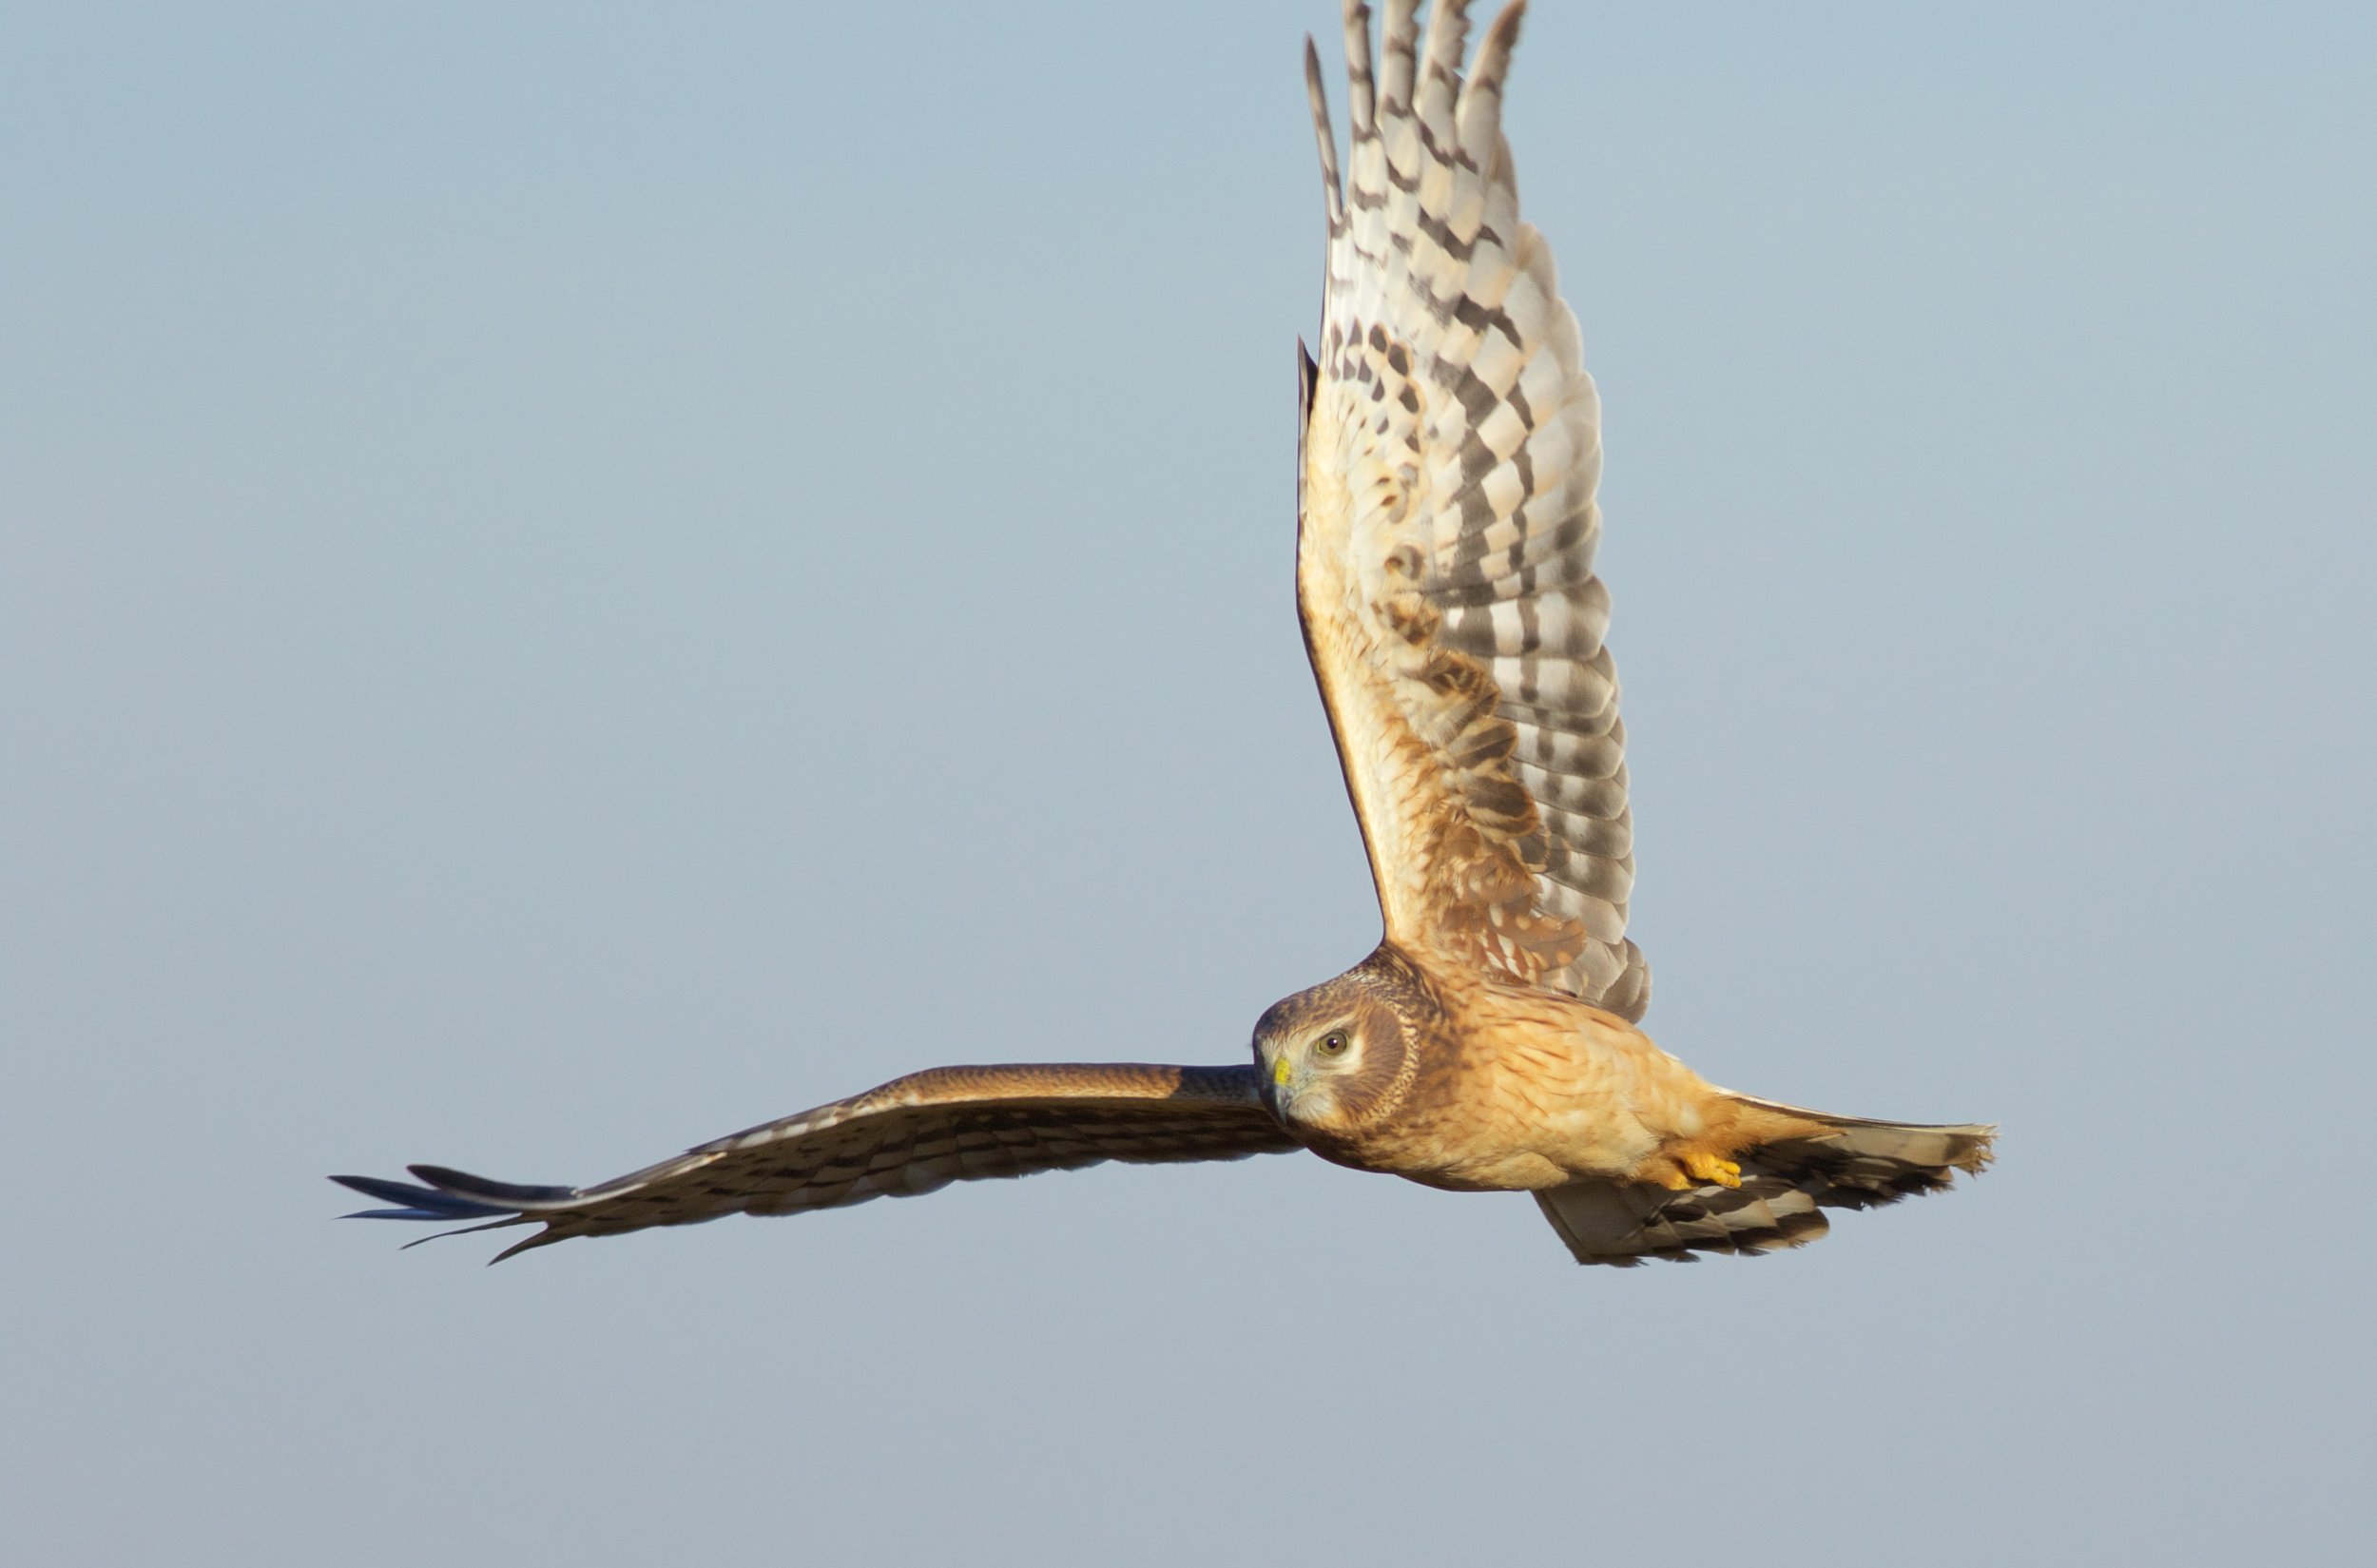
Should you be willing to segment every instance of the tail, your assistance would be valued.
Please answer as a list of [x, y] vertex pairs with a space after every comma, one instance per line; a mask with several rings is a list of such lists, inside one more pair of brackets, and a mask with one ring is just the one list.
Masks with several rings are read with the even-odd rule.
[[1826, 1208], [1864, 1209], [1950, 1187], [1957, 1171], [1977, 1174], [1992, 1160], [1995, 1126], [1902, 1124], [1829, 1114], [1736, 1094], [1743, 1106], [1789, 1119], [1795, 1130], [1742, 1152], [1740, 1187], [1700, 1186], [1678, 1191], [1644, 1184], [1587, 1179], [1535, 1193], [1539, 1205], [1579, 1263], [1633, 1267], [1651, 1256], [1690, 1262], [1698, 1252], [1762, 1253], [1804, 1246], [1828, 1232]]

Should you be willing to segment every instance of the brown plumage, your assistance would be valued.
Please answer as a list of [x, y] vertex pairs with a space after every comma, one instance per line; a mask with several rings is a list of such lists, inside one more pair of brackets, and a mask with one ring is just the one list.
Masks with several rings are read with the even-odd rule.
[[1948, 1186], [1954, 1171], [1986, 1164], [1991, 1128], [1926, 1127], [1834, 1116], [1733, 1094], [1711, 1086], [1623, 1018], [1568, 997], [1460, 969], [1432, 968], [1388, 941], [1351, 972], [1273, 1005], [1257, 1026], [1255, 1047], [1267, 1103], [1305, 1147], [1338, 1163], [1455, 1191], [1529, 1190], [1580, 1262], [1619, 1264], [1708, 1251], [1756, 1252], [1801, 1245], [1826, 1231], [1819, 1207], [1865, 1207]]
[[1523, 4], [1499, 14], [1462, 80], [1466, 4], [1440, 0], [1422, 34], [1412, 0], [1390, 0], [1375, 70], [1366, 6], [1345, 7], [1351, 145], [1341, 165], [1312, 48], [1305, 52], [1328, 220], [1327, 280], [1318, 352], [1303, 360], [1297, 586], [1303, 629], [1379, 891], [1385, 939], [1360, 966], [1273, 1006], [1257, 1025], [1251, 1069], [1098, 1065], [938, 1069], [699, 1147], [680, 1157], [589, 1189], [509, 1186], [437, 1167], [413, 1167], [423, 1184], [333, 1178], [398, 1206], [377, 1215], [546, 1227], [512, 1249], [734, 1213], [777, 1214], [1106, 1160], [1191, 1162], [1305, 1148], [1338, 1163], [1451, 1190], [1531, 1191], [1579, 1262], [1794, 1248], [1825, 1232], [1824, 1207], [1865, 1207], [1940, 1188], [1987, 1163], [1993, 1128], [1882, 1123], [1802, 1110], [1712, 1087], [1634, 1027], [1649, 1004], [1649, 969], [1625, 931], [1634, 857], [1606, 591], [1594, 571], [1600, 455], [1597, 398], [1543, 238], [1521, 219], [1499, 108]]

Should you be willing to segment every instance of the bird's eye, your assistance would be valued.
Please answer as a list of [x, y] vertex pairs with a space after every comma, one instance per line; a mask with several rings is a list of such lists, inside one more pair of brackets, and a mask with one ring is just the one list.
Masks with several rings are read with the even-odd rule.
[[1342, 1055], [1347, 1051], [1349, 1043], [1347, 1036], [1343, 1031], [1331, 1031], [1316, 1041], [1315, 1050], [1323, 1055], [1333, 1057]]

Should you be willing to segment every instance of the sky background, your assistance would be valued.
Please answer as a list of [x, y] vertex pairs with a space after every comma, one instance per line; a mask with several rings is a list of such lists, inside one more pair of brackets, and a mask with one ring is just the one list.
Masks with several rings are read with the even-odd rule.
[[523, 1181], [589, 1181], [930, 1063], [988, 1059], [1241, 1060], [1257, 1012], [1364, 954], [1377, 912], [1291, 613], [1294, 339], [1317, 320], [1322, 222], [1297, 52], [1333, 10], [1294, 4], [111, 6], [0, 8], [0, 1557], [42, 1565], [781, 1562], [2366, 1562], [2371, 1540], [2370, 1008], [2377, 463], [2377, 12], [2359, 5], [1602, 6], [1542, 0], [1518, 54], [1508, 118], [1529, 214], [1551, 237], [1607, 404], [1606, 551], [1629, 717], [1653, 1035], [1721, 1083], [1851, 1113], [2005, 1124], [1999, 1168], [1955, 1194], [1858, 1216], [1789, 1257], [1580, 1271], [1524, 1197], [1444, 1195], [1308, 1159], [1047, 1176], [829, 1214], [574, 1243], [489, 1271], [484, 1236], [403, 1252], [321, 1176], [434, 1159]]

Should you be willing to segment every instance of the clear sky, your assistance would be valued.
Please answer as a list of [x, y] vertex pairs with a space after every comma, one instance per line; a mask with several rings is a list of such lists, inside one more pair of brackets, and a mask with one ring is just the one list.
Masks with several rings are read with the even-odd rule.
[[1377, 912], [1291, 615], [1293, 341], [1317, 319], [1322, 221], [1297, 55], [1334, 9], [1299, 4], [110, 6], [0, 7], [0, 1558], [20, 1564], [1701, 1562], [2359, 1562], [2371, 1548], [2370, 1003], [2377, 466], [2377, 12], [2360, 5], [1613, 6], [1541, 0], [1517, 58], [1509, 119], [1529, 214], [1552, 238], [1607, 404], [1606, 552], [1633, 759], [1652, 1032], [1721, 1083], [1851, 1113], [2004, 1123], [1999, 1169], [1957, 1194], [1842, 1219], [1825, 1244], [1778, 1259], [1583, 1271], [1523, 1197], [1445, 1195], [1296, 1158], [1039, 1177], [836, 1213], [572, 1244], [489, 1270], [483, 1236], [402, 1252], [321, 1176], [435, 1159], [521, 1181], [589, 1181], [925, 1064], [989, 1059], [1241, 1060], [1257, 1012], [1367, 951]]

